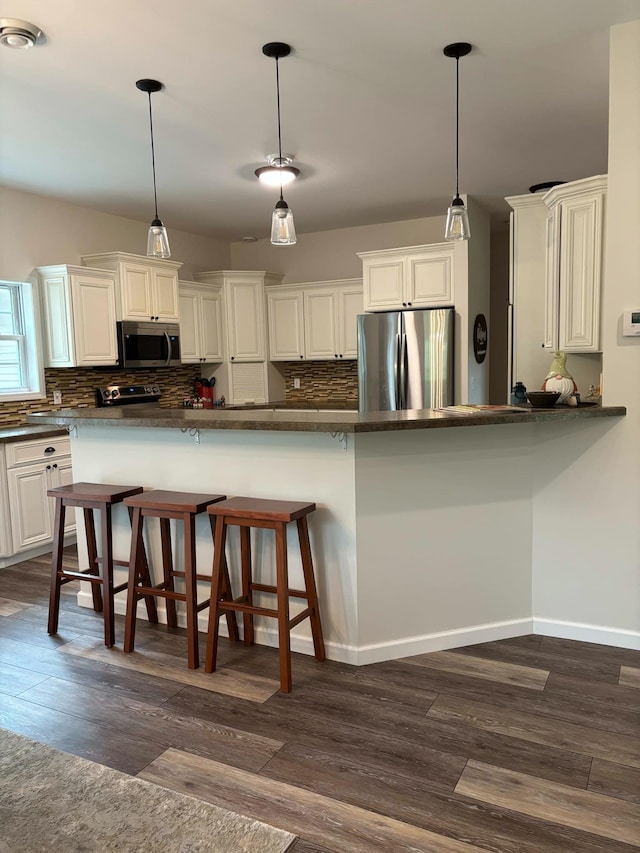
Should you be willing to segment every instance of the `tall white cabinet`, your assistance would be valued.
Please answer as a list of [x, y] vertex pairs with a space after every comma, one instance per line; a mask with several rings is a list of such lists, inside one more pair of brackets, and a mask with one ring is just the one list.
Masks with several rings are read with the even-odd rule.
[[284, 378], [268, 363], [268, 333], [266, 303], [266, 286], [281, 283], [283, 276], [263, 271], [237, 271], [223, 270], [199, 273], [193, 276], [198, 283], [216, 286], [221, 290], [224, 314], [223, 333], [226, 344], [224, 362], [215, 371], [217, 394], [223, 393], [227, 402], [232, 404], [257, 403], [284, 398]]

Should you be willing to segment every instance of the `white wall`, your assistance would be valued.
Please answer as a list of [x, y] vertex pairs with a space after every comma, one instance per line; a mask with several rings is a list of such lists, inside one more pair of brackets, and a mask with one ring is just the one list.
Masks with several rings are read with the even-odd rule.
[[627, 417], [606, 428], [586, 423], [572, 436], [562, 437], [551, 429], [544, 431], [546, 470], [540, 471], [534, 513], [533, 605], [536, 630], [640, 648], [640, 380], [640, 339], [621, 337], [621, 318], [623, 311], [640, 303], [640, 140], [640, 21], [612, 27], [610, 61], [609, 181], [602, 332], [603, 342], [603, 403], [626, 405]]
[[252, 243], [237, 242], [231, 244], [231, 264], [233, 269], [260, 269], [283, 274], [287, 283], [362, 277], [362, 262], [357, 256], [358, 252], [417, 245], [443, 241], [446, 216], [435, 217], [393, 222], [299, 235], [297, 244], [292, 247], [273, 247], [268, 239]]
[[[108, 214], [49, 198], [19, 191], [0, 186], [0, 280], [24, 280], [35, 266], [60, 263], [79, 264], [81, 255], [101, 252], [122, 251], [145, 255], [148, 224]], [[211, 239], [169, 229], [172, 258], [185, 264], [179, 272], [180, 278], [191, 278], [192, 272], [229, 266], [229, 244]]]

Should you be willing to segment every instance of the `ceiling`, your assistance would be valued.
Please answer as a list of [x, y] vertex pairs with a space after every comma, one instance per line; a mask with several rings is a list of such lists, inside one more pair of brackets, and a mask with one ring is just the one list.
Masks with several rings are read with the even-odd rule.
[[0, 184], [145, 221], [153, 216], [147, 96], [136, 89], [135, 80], [147, 76], [164, 82], [165, 90], [153, 96], [159, 212], [168, 227], [228, 240], [267, 236], [277, 192], [260, 185], [253, 173], [277, 147], [274, 61], [263, 56], [261, 45], [274, 40], [291, 43], [292, 55], [280, 61], [283, 151], [294, 155], [303, 175], [284, 193], [294, 213], [298, 233], [443, 214], [454, 191], [455, 61], [442, 56], [442, 47], [453, 41], [471, 41], [475, 50], [460, 61], [460, 189], [488, 206], [498, 222], [507, 215], [503, 196], [526, 192], [530, 184], [550, 180], [571, 180], [607, 171], [608, 27], [640, 18], [640, 0], [309, 0], [291, 0], [282, 6], [266, 0], [90, 0], [0, 0], [0, 17], [24, 18], [40, 26], [45, 35], [43, 43], [26, 52], [0, 48]]

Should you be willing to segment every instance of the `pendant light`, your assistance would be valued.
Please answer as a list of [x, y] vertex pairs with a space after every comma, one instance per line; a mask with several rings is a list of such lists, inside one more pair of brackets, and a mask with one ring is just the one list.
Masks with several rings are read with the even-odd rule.
[[459, 194], [459, 61], [461, 57], [468, 55], [473, 47], [468, 43], [462, 42], [448, 45], [443, 49], [444, 55], [449, 58], [455, 58], [456, 62], [456, 193], [448, 210], [445, 229], [445, 240], [452, 241], [460, 241], [467, 240], [471, 237], [468, 216], [468, 212]]
[[155, 155], [151, 98], [151, 94], [159, 91], [163, 88], [163, 84], [157, 80], [147, 79], [141, 79], [136, 82], [136, 88], [148, 94], [149, 104], [149, 112], [153, 182], [155, 215], [148, 232], [147, 251], [147, 256], [159, 258], [170, 258], [170, 249], [166, 228], [158, 216], [155, 161]]
[[[280, 180], [280, 196], [272, 215], [271, 241], [272, 245], [294, 245], [296, 241], [296, 235], [293, 214], [283, 197], [282, 182]], [[281, 133], [280, 104], [279, 77], [279, 59], [288, 56], [292, 50], [288, 44], [277, 42], [272, 42], [264, 45], [262, 49], [263, 54], [270, 58], [274, 58], [276, 63], [277, 114], [278, 134], [278, 161], [281, 166], [284, 162], [282, 154]]]

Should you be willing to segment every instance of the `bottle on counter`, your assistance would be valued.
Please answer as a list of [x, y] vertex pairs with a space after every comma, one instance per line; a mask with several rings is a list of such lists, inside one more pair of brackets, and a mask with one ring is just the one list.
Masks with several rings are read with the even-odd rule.
[[518, 406], [526, 405], [527, 401], [527, 397], [526, 396], [527, 390], [523, 382], [517, 381], [512, 389], [511, 398], [511, 405]]

